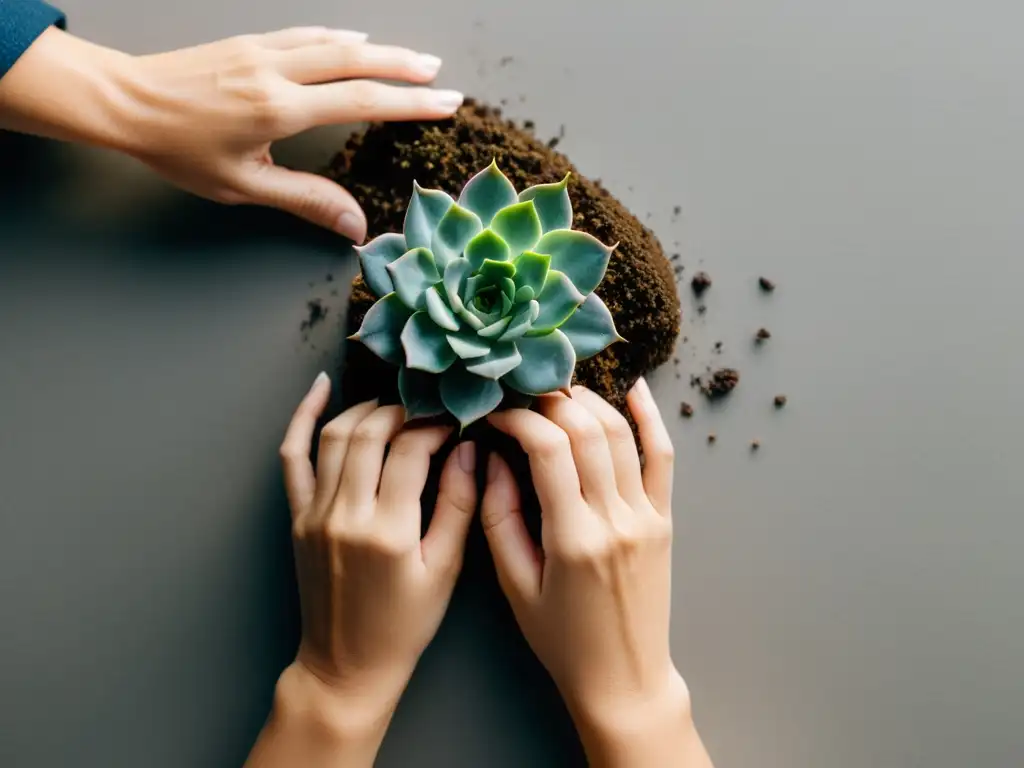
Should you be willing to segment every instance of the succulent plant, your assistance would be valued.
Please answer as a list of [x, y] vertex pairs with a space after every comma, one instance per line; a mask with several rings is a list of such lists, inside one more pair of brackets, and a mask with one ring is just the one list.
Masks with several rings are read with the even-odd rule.
[[365, 282], [378, 298], [353, 336], [381, 358], [398, 366], [398, 389], [409, 419], [452, 413], [464, 428], [498, 407], [508, 389], [529, 397], [568, 389], [576, 362], [596, 354], [621, 339], [608, 309], [594, 291], [603, 278], [614, 246], [607, 246], [588, 234], [570, 229], [573, 217], [568, 191], [568, 175], [560, 182], [533, 186], [519, 193], [494, 162], [467, 182], [457, 202], [443, 191], [424, 189], [415, 183], [402, 234], [386, 233], [357, 249]]

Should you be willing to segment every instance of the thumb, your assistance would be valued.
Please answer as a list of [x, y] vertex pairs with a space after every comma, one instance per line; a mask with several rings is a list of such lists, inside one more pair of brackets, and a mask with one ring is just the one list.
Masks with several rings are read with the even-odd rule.
[[487, 481], [481, 512], [481, 521], [494, 561], [499, 581], [507, 597], [531, 598], [539, 595], [542, 569], [542, 558], [538, 548], [531, 538], [522, 515], [520, 490], [507, 463], [497, 453], [489, 456]]
[[477, 504], [477, 491], [475, 475], [476, 447], [472, 442], [462, 442], [449, 456], [442, 471], [436, 506], [430, 525], [421, 545], [424, 561], [428, 568], [451, 568], [456, 574], [461, 567], [467, 535]]
[[310, 173], [290, 170], [277, 165], [265, 165], [260, 168], [249, 186], [248, 193], [254, 203], [280, 209], [313, 223], [336, 232], [359, 244], [365, 240], [367, 227], [365, 216], [358, 203], [348, 191], [329, 179]]

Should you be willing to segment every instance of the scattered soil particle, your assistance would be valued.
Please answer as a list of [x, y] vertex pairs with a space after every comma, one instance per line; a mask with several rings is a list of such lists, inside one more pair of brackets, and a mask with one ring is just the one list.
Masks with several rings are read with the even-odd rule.
[[707, 437], [707, 442], [710, 444], [714, 444], [717, 440], [717, 436], [714, 432], [710, 432]]
[[709, 275], [704, 271], [700, 271], [692, 278], [691, 285], [694, 294], [699, 297], [703, 295], [706, 290], [711, 287], [712, 281]]
[[499, 66], [504, 67], [514, 62], [515, 60], [513, 56], [508, 55], [502, 57], [499, 61]]
[[550, 139], [547, 143], [548, 148], [553, 149], [557, 147], [565, 137], [566, 130], [564, 124], [559, 126], [559, 131], [558, 135]]
[[525, 120], [523, 126], [525, 130], [531, 131], [535, 129], [536, 125], [533, 120]]
[[677, 205], [673, 207], [673, 216], [678, 217], [681, 213], [682, 209], [681, 206]]
[[750, 446], [751, 451], [755, 451], [755, 452], [759, 450], [761, 445], [759, 439], [755, 439], [751, 441]]
[[677, 252], [678, 253], [673, 253], [670, 258], [671, 261], [676, 262], [674, 261], [679, 261], [681, 257], [681, 254]]
[[778, 409], [785, 407], [788, 401], [788, 397], [784, 394], [776, 395], [773, 402], [775, 407]]
[[333, 282], [334, 278], [332, 273], [328, 273], [325, 277], [326, 282]]
[[722, 368], [712, 372], [709, 376], [699, 379], [699, 388], [706, 397], [713, 400], [727, 396], [738, 385], [740, 377], [739, 373], [736, 369]]
[[721, 354], [723, 349], [723, 341], [716, 341], [714, 345], [714, 350], [716, 354]]
[[299, 329], [306, 333], [322, 321], [326, 316], [328, 311], [320, 299], [315, 299], [307, 302], [308, 316], [302, 322]]
[[[575, 366], [575, 382], [592, 389], [626, 414], [625, 397], [638, 378], [670, 360], [679, 333], [681, 310], [670, 264], [655, 235], [598, 182], [581, 175], [567, 158], [501, 115], [498, 109], [468, 100], [453, 118], [440, 121], [375, 124], [349, 140], [343, 152], [336, 156], [326, 174], [350, 190], [366, 213], [370, 237], [401, 230], [414, 179], [427, 188], [441, 189], [457, 196], [465, 182], [494, 159], [519, 191], [532, 184], [559, 182], [571, 171], [569, 191], [574, 211], [574, 228], [588, 233], [606, 243], [619, 243], [597, 292], [609, 308], [620, 334], [630, 342], [617, 344]], [[346, 348], [342, 403], [353, 403], [377, 397], [395, 402], [397, 378], [393, 367], [380, 360], [361, 344], [352, 343]], [[359, 275], [353, 282], [347, 317], [348, 333], [355, 331], [375, 299]]]
[[761, 327], [757, 332], [755, 336], [755, 340], [760, 343], [765, 341], [771, 338], [772, 334], [768, 329]]
[[706, 305], [701, 304], [697, 308], [698, 315], [702, 316], [706, 313], [707, 309]]
[[694, 410], [693, 406], [686, 402], [680, 402], [680, 415], [685, 418], [690, 418], [694, 415]]
[[774, 282], [766, 277], [759, 277], [759, 285], [762, 291], [769, 293], [774, 291], [776, 286]]

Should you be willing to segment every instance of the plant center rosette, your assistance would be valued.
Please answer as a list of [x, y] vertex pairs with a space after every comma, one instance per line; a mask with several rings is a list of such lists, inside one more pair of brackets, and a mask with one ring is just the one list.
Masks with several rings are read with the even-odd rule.
[[596, 291], [604, 277], [614, 248], [586, 233], [572, 229], [573, 212], [568, 190], [569, 174], [559, 182], [535, 185], [518, 192], [494, 162], [467, 182], [457, 201], [443, 191], [423, 188], [415, 182], [401, 233], [384, 233], [357, 250], [364, 282], [377, 298], [352, 338], [397, 369], [398, 391], [409, 420], [451, 413], [464, 429], [509, 400], [521, 404], [538, 395], [568, 390], [577, 363], [624, 339], [617, 333], [612, 315]]

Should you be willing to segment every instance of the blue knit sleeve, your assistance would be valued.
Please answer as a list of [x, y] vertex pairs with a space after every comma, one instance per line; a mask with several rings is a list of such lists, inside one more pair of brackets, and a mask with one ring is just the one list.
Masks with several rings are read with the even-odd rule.
[[64, 28], [65, 18], [62, 12], [39, 0], [0, 0], [0, 78], [2, 78], [20, 57], [42, 33], [52, 25]]

